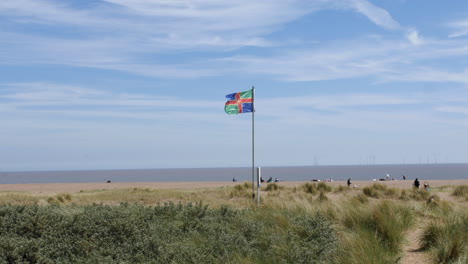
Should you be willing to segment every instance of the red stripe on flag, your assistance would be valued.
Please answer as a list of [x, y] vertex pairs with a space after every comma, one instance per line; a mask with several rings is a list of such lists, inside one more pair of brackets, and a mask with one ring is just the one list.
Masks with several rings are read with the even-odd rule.
[[252, 98], [241, 99], [240, 96], [241, 93], [239, 92], [240, 93], [236, 93], [236, 100], [231, 100], [227, 102], [226, 101], [226, 105], [237, 105], [239, 113], [243, 113], [243, 110], [242, 103], [252, 103]]

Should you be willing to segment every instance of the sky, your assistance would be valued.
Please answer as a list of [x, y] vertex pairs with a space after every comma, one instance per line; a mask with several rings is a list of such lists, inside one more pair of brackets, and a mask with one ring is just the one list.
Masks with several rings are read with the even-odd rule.
[[255, 162], [257, 166], [278, 166], [461, 163], [468, 163], [468, 2], [464, 0], [258, 0], [3, 0], [0, 4], [0, 171], [123, 169], [223, 167], [251, 167], [252, 114], [227, 115], [224, 111], [225, 95], [255, 88]]

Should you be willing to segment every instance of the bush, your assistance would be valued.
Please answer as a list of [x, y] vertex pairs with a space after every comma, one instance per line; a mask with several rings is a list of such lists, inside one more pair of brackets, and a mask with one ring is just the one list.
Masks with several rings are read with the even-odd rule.
[[319, 214], [306, 214], [285, 210], [239, 210], [224, 206], [219, 209], [211, 209], [202, 203], [185, 205], [169, 203], [156, 207], [146, 207], [139, 205], [122, 204], [118, 206], [95, 205], [79, 206], [74, 205], [48, 206], [0, 206], [0, 263], [185, 263], [330, 263], [337, 248], [337, 236], [330, 222]]

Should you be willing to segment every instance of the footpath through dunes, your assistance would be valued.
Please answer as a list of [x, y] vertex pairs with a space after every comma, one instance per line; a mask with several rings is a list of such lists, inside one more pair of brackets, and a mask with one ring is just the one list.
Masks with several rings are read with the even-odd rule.
[[403, 248], [403, 256], [399, 264], [424, 264], [431, 263], [430, 257], [428, 252], [420, 250], [419, 238], [420, 238], [423, 231], [423, 223], [418, 223], [415, 227], [410, 230], [406, 235], [406, 244]]
[[[234, 186], [241, 182], [221, 181], [219, 182], [127, 182], [95, 183], [45, 183], [23, 184], [0, 184], [0, 192], [16, 192], [39, 193], [51, 194], [58, 193], [74, 193], [82, 191], [105, 190], [131, 188], [143, 188], [166, 189], [200, 189], [219, 188], [229, 186]], [[411, 189], [413, 185], [413, 181], [409, 180], [391, 181], [352, 181], [352, 186], [359, 188], [373, 185], [375, 183], [383, 184], [390, 188], [407, 189]], [[468, 185], [468, 180], [430, 180], [426, 181], [422, 178], [421, 183], [428, 182], [431, 188], [432, 187]], [[305, 181], [285, 181], [277, 184], [286, 187], [297, 187], [307, 182]], [[347, 185], [346, 181], [334, 181], [326, 183], [334, 187], [343, 186]]]

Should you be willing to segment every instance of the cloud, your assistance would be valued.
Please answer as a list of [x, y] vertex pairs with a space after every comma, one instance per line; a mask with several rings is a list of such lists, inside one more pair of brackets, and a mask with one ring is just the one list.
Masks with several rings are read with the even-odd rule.
[[461, 37], [468, 35], [468, 19], [463, 19], [461, 20], [455, 21], [448, 24], [449, 27], [454, 29], [454, 32], [450, 34], [449, 35], [450, 38], [454, 38]]
[[365, 16], [371, 21], [377, 25], [387, 29], [395, 30], [400, 28], [399, 23], [393, 19], [389, 12], [381, 8], [374, 5], [368, 1], [364, 0], [344, 0], [342, 4], [349, 5], [349, 6]]
[[[316, 43], [313, 48], [305, 46], [277, 50], [279, 44], [268, 36], [288, 23], [319, 10], [330, 9], [343, 9], [361, 13], [381, 28], [393, 30], [402, 28], [387, 11], [364, 0], [318, 0], [311, 3], [293, 0], [268, 2], [195, 0], [197, 1], [143, 1], [105, 0], [78, 8], [66, 3], [41, 0], [21, 0], [0, 2], [0, 12], [12, 21], [28, 19], [27, 25], [37, 23], [38, 29], [78, 29], [86, 35], [39, 34], [33, 26], [34, 31], [18, 33], [1, 32], [3, 37], [0, 41], [0, 64], [18, 64], [23, 65], [48, 64], [111, 70], [159, 78], [194, 78], [243, 74], [259, 74], [272, 75], [281, 80], [294, 81], [315, 81], [372, 77], [379, 81], [422, 81], [435, 82], [446, 81], [466, 83], [465, 69], [448, 70], [438, 67], [437, 60], [452, 56], [467, 56], [468, 48], [459, 41], [435, 41], [423, 38], [416, 29], [405, 30], [405, 39], [386, 39], [381, 36], [359, 37], [355, 39]], [[253, 46], [268, 51], [259, 55], [249, 55], [241, 51], [234, 56], [227, 55], [240, 48]], [[182, 51], [186, 56], [183, 60], [177, 60], [177, 54]], [[203, 55], [207, 51], [218, 51], [207, 57]], [[435, 63], [426, 66], [428, 60]], [[456, 25], [463, 25], [463, 20]]]
[[440, 106], [442, 107], [437, 107], [436, 110], [440, 112], [450, 113], [461, 114], [468, 116], [468, 107], [456, 106]]
[[[0, 2], [0, 13], [10, 24], [19, 26], [18, 33], [2, 32], [0, 63], [16, 63], [61, 64], [82, 67], [91, 67], [120, 70], [127, 70], [133, 73], [158, 77], [168, 76], [189, 77], [194, 75], [211, 76], [206, 70], [193, 70], [202, 68], [195, 64], [188, 69], [176, 64], [158, 67], [158, 62], [144, 63], [142, 54], [160, 55], [180, 51], [228, 51], [246, 47], [273, 47], [280, 44], [268, 39], [268, 34], [276, 31], [287, 23], [297, 20], [306, 15], [324, 9], [342, 8], [359, 12], [368, 17], [373, 22], [385, 28], [392, 28], [395, 23], [386, 11], [363, 0], [346, 1], [336, 0], [322, 0], [307, 2], [295, 0], [277, 1], [215, 1], [211, 0], [175, 1], [143, 1], [103, 0], [77, 7], [65, 2], [41, 0], [19, 0]], [[156, 74], [165, 68], [170, 70], [166, 73]], [[70, 31], [78, 34], [61, 34]], [[156, 64], [153, 70], [149, 64]], [[177, 69], [177, 74], [169, 69]]]
[[409, 41], [414, 45], [420, 45], [424, 43], [424, 42], [421, 36], [420, 36], [418, 31], [414, 29], [410, 29], [407, 31], [407, 35], [406, 35]]
[[468, 56], [468, 47], [463, 41], [453, 40], [426, 40], [420, 43], [420, 37], [413, 39], [420, 44], [409, 43], [406, 39], [375, 37], [369, 37], [352, 40], [331, 42], [322, 45], [317, 45], [313, 48], [303, 48], [267, 56], [235, 56], [225, 59], [227, 65], [238, 65], [232, 68], [240, 69], [243, 74], [262, 74], [272, 76], [276, 79], [295, 82], [365, 78], [372, 78], [378, 82], [439, 82], [468, 83], [467, 70], [461, 66], [453, 65], [447, 66], [444, 61], [451, 58], [455, 61]]
[[[73, 119], [80, 117], [85, 117], [93, 119], [110, 119], [157, 120], [172, 123], [200, 123], [211, 124], [233, 122], [225, 118], [223, 110], [224, 100], [201, 100], [187, 99], [174, 96], [170, 97], [144, 94], [129, 94], [98, 90], [92, 88], [51, 83], [12, 83], [0, 85], [0, 99], [2, 106], [8, 108], [8, 115], [0, 115], [0, 119], [47, 119], [54, 120], [58, 117], [67, 117]], [[456, 103], [464, 102], [459, 100], [466, 97], [446, 94], [428, 94], [408, 93], [404, 95], [390, 92], [386, 94], [370, 93], [354, 93], [330, 95], [272, 98], [259, 98], [257, 102], [257, 108], [260, 113], [261, 120], [265, 118], [272, 118], [276, 119], [275, 123], [294, 123], [303, 120], [314, 123], [320, 123], [330, 125], [344, 124], [354, 127], [352, 123], [345, 120], [350, 115], [356, 114], [356, 118], [367, 116], [370, 125], [378, 119], [373, 109], [377, 107], [382, 115], [386, 113], [389, 117], [401, 114], [398, 109], [403, 106], [426, 105], [433, 105], [439, 107]], [[281, 104], [281, 111], [267, 111], [267, 109], [275, 109]], [[410, 119], [412, 115], [403, 108]]]

